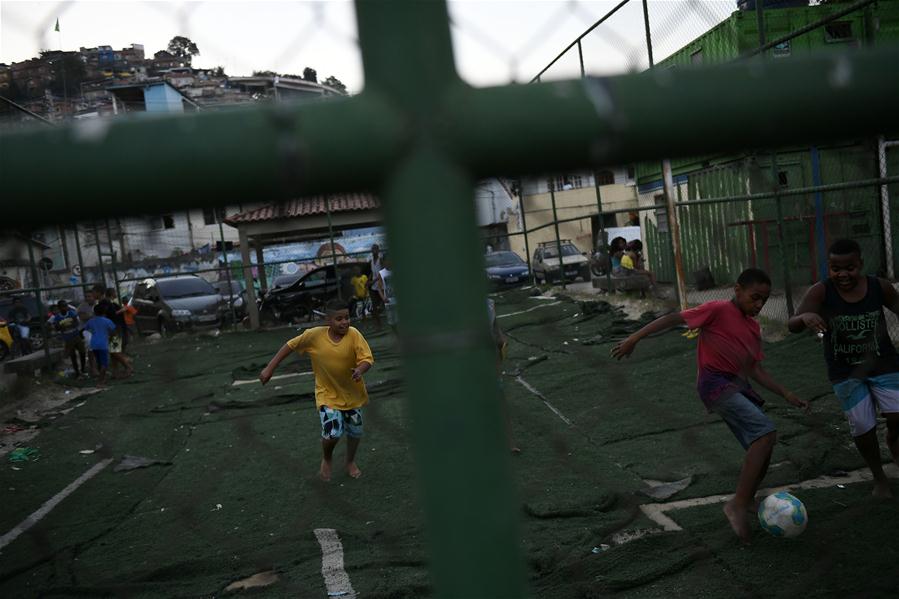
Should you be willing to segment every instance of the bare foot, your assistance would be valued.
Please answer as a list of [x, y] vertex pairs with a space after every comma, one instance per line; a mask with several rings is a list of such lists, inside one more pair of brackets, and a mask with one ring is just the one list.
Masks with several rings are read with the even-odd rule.
[[322, 481], [326, 482], [330, 482], [331, 478], [331, 464], [323, 459], [320, 466], [319, 477]]
[[736, 506], [733, 499], [724, 504], [723, 510], [728, 520], [731, 527], [743, 544], [749, 544], [750, 536], [748, 520], [746, 516], [746, 509]]
[[351, 478], [357, 479], [362, 476], [362, 472], [354, 462], [351, 462], [346, 465], [347, 472]]
[[872, 491], [872, 496], [879, 498], [892, 498], [893, 496], [892, 492], [889, 485], [888, 481], [884, 480], [885, 481], [875, 481], [874, 488]]

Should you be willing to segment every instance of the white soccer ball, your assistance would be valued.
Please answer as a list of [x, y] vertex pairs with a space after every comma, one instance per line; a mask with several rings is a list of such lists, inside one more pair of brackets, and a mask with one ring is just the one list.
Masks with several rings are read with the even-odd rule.
[[767, 497], [760, 506], [758, 512], [758, 518], [762, 528], [775, 537], [796, 537], [804, 531], [808, 522], [808, 515], [804, 504], [795, 496], [786, 492], [778, 492]]

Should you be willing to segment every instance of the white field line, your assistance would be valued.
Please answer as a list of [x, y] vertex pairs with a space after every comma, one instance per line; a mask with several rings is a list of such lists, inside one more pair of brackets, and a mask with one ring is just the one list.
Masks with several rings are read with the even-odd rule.
[[[308, 376], [314, 374], [311, 372], [302, 372], [300, 373], [291, 373], [273, 376], [270, 380], [272, 381], [301, 376]], [[242, 380], [235, 380], [232, 384], [232, 386], [237, 386], [251, 384], [255, 383], [259, 383], [259, 379], [257, 377], [256, 379]]]
[[525, 310], [499, 315], [495, 318], [499, 319], [509, 317], [526, 313], [539, 309], [556, 305], [557, 305], [563, 302], [559, 301], [554, 301], [554, 302], [543, 304], [529, 308]]
[[313, 530], [322, 550], [322, 573], [325, 583], [328, 597], [339, 597], [349, 599], [355, 599], [357, 595], [344, 568], [343, 548], [338, 535], [334, 529], [320, 529]]
[[573, 426], [573, 424], [563, 413], [550, 403], [544, 395], [532, 386], [519, 375], [515, 380], [536, 396], [554, 413], [564, 422], [569, 426]]
[[0, 550], [13, 541], [22, 534], [40, 521], [44, 517], [64, 499], [73, 492], [85, 482], [97, 474], [110, 464], [114, 459], [108, 458], [97, 463], [61, 491], [47, 501], [37, 510], [28, 516], [18, 525], [0, 538]]
[[[734, 495], [726, 494], [681, 500], [667, 503], [656, 503], [640, 505], [640, 509], [643, 513], [661, 527], [662, 531], [679, 531], [683, 529], [666, 513], [688, 508], [723, 503], [729, 500]], [[845, 476], [837, 477], [823, 476], [788, 485], [760, 490], [759, 495], [766, 496], [782, 491], [788, 491], [827, 488], [842, 484], [853, 484], [871, 480], [872, 476], [868, 468], [864, 468], [850, 472]], [[888, 477], [899, 478], [899, 468], [894, 464], [886, 464], [883, 470]], [[632, 532], [618, 534], [634, 536]], [[630, 537], [623, 542], [635, 540]]]

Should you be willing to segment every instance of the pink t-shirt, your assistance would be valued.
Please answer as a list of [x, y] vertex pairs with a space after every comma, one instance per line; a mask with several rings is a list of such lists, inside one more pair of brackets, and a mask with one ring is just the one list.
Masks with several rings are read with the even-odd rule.
[[755, 364], [763, 359], [760, 326], [754, 318], [746, 315], [731, 300], [720, 300], [705, 303], [695, 308], [680, 312], [690, 329], [700, 329], [697, 352], [697, 363], [700, 371], [710, 371], [735, 375], [746, 380]]

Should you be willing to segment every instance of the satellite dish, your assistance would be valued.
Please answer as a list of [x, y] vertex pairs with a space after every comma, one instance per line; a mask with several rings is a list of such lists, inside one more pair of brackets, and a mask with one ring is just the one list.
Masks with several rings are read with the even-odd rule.
[[50, 271], [53, 267], [53, 262], [51, 258], [47, 257], [42, 257], [38, 262], [38, 267], [42, 270], [46, 272]]

